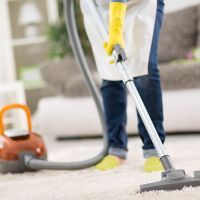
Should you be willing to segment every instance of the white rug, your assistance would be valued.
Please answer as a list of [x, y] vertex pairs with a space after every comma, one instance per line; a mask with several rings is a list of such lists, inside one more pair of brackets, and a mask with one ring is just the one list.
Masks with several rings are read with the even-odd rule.
[[[15, 175], [10, 174], [4, 175], [0, 175], [0, 200], [173, 200], [177, 199], [184, 200], [200, 200], [200, 188], [187, 188], [181, 191], [163, 192], [165, 191], [140, 194], [138, 193], [139, 185], [160, 180], [160, 173], [152, 173], [150, 174], [142, 172], [142, 167], [143, 161], [141, 149], [141, 143], [139, 138], [130, 139], [129, 146], [129, 157], [126, 163], [121, 167], [112, 171], [102, 172], [93, 169], [89, 169], [78, 171], [42, 171], [34, 173], [27, 173]], [[166, 144], [167, 150], [171, 155], [171, 157], [177, 168], [184, 168], [191, 176], [193, 171], [200, 169], [200, 135], [191, 135], [189, 136], [174, 136], [168, 137]], [[48, 145], [50, 147], [49, 152], [51, 160], [70, 160], [84, 159], [89, 157], [95, 155], [101, 146], [100, 140], [93, 140], [95, 141], [62, 142], [58, 144], [52, 143]]]

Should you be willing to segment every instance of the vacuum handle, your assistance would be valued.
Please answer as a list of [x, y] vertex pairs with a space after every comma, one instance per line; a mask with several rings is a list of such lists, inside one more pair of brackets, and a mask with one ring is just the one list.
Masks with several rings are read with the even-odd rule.
[[5, 113], [10, 110], [16, 109], [20, 109], [24, 111], [26, 115], [28, 127], [28, 131], [31, 132], [32, 132], [32, 128], [31, 115], [30, 109], [25, 105], [21, 104], [10, 104], [12, 105], [7, 105], [3, 107], [0, 111], [0, 135], [4, 135], [5, 129], [3, 120], [4, 116]]

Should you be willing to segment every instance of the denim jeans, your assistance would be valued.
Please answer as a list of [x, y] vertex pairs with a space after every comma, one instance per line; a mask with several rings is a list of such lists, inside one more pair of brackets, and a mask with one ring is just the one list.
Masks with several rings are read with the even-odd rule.
[[[164, 143], [165, 139], [165, 132], [163, 126], [163, 113], [162, 94], [160, 82], [160, 76], [158, 68], [157, 54], [159, 35], [162, 23], [164, 4], [163, 0], [157, 0], [157, 11], [153, 38], [149, 60], [148, 71], [148, 75], [146, 75], [134, 78], [134, 82], [150, 116], [162, 142]], [[109, 141], [109, 153], [122, 157], [126, 158], [127, 154], [127, 145], [128, 139], [126, 131], [127, 115], [126, 117], [127, 99], [127, 92], [125, 87], [122, 81], [115, 81], [103, 80], [101, 90], [103, 98], [103, 102], [105, 111], [105, 117], [107, 125], [107, 129]], [[138, 131], [143, 143], [143, 147], [144, 157], [157, 156], [154, 146], [144, 125], [138, 113]]]

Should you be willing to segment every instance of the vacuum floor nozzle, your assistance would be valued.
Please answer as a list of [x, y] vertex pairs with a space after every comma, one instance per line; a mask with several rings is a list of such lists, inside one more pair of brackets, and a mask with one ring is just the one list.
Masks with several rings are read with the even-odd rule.
[[179, 190], [183, 189], [185, 187], [196, 187], [200, 186], [200, 171], [195, 171], [194, 173], [194, 177], [189, 177], [191, 176], [186, 175], [184, 170], [173, 170], [175, 171], [167, 172], [168, 173], [164, 172], [162, 175], [162, 180], [157, 182], [146, 184], [140, 186], [140, 191], [141, 193], [145, 192], [162, 190], [166, 191]]

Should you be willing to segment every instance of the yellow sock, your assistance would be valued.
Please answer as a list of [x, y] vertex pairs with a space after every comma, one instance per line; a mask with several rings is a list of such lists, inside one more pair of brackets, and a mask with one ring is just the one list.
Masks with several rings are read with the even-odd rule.
[[102, 161], [95, 166], [96, 169], [104, 171], [112, 169], [117, 167], [121, 165], [122, 162], [119, 160], [121, 159], [116, 156], [112, 155], [107, 155]]
[[144, 171], [147, 172], [153, 172], [160, 171], [164, 170], [162, 165], [158, 157], [153, 156], [148, 158], [147, 158], [144, 164]]

